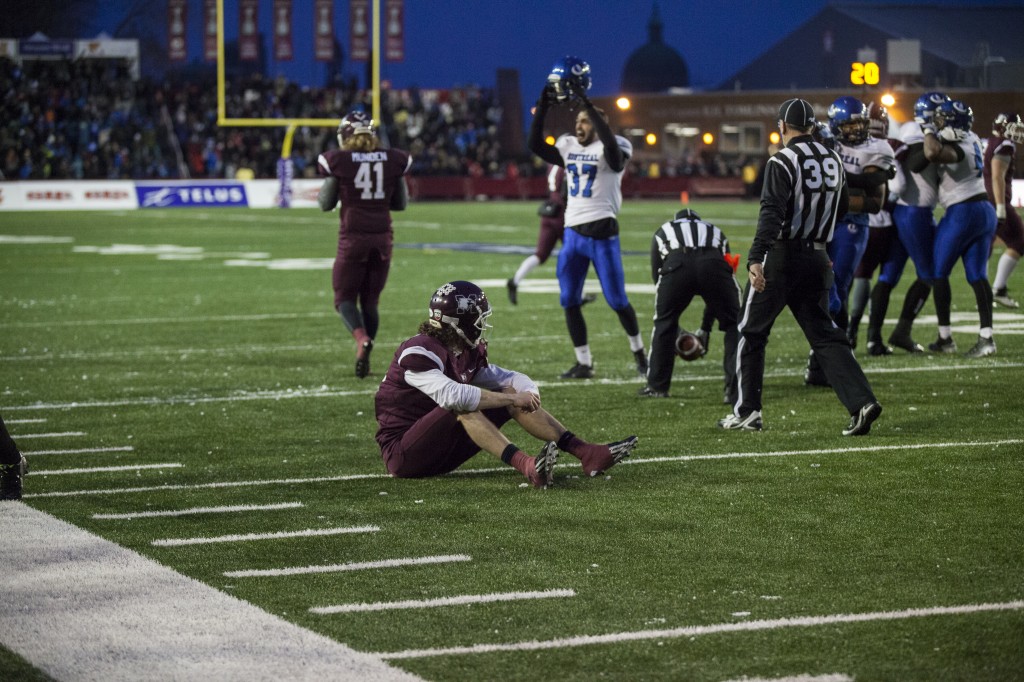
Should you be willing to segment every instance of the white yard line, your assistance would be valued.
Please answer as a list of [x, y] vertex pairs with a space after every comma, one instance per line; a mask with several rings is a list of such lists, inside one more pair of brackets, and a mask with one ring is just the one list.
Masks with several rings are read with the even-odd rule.
[[45, 418], [41, 418], [31, 419], [28, 418], [24, 419], [19, 419], [5, 420], [5, 424], [31, 424], [44, 423], [48, 420]]
[[162, 469], [182, 468], [184, 465], [180, 463], [159, 463], [157, 464], [144, 464], [117, 466], [86, 468], [48, 470], [32, 471], [34, 475], [46, 476], [69, 475], [116, 472], [141, 470]]
[[446, 563], [471, 561], [471, 557], [467, 555], [438, 555], [432, 556], [416, 557], [364, 562], [352, 562], [343, 564], [323, 565], [316, 565], [275, 569], [252, 569], [223, 572], [224, 577], [242, 578], [247, 577], [274, 577], [367, 570], [418, 565], [426, 565]]
[[18, 434], [11, 434], [16, 440], [20, 440], [40, 438], [74, 437], [86, 436], [86, 432], [76, 431], [71, 432], [60, 432], [40, 433]]
[[309, 529], [298, 531], [286, 531], [270, 533], [261, 533], [239, 534], [210, 537], [182, 538], [159, 539], [151, 542], [152, 546], [171, 547], [237, 542], [243, 542], [306, 537], [314, 537], [377, 532], [381, 529], [377, 526], [361, 526], [357, 527], [351, 527], [320, 529]]
[[820, 675], [802, 674], [792, 676], [788, 676], [773, 678], [753, 678], [745, 677], [727, 681], [728, 682], [854, 682], [854, 678], [849, 675], [838, 673]]
[[121, 681], [219, 680], [276, 681], [283, 679], [393, 681], [413, 681], [421, 678], [391, 667], [375, 657], [298, 626], [102, 538], [18, 502], [0, 503], [0, 555], [5, 565], [0, 577], [3, 606], [0, 610], [0, 642], [54, 679]]
[[[1001, 440], [973, 442], [969, 441], [870, 446], [853, 446], [845, 448], [776, 451], [758, 451], [640, 458], [624, 460], [621, 464], [654, 464], [693, 460], [707, 460], [737, 458], [759, 458], [776, 456], [820, 455], [912, 450], [957, 447], [986, 447], [1023, 444], [1024, 439], [1006, 439]], [[57, 491], [42, 493], [26, 493], [22, 496], [27, 499], [92, 495], [118, 495], [131, 493], [277, 485], [308, 484], [362, 480], [388, 480], [392, 478], [389, 474], [379, 473], [375, 474], [356, 474], [328, 477], [318, 477], [266, 480], [232, 481], [186, 485], [182, 484], [68, 491]], [[511, 467], [492, 467], [476, 469], [459, 469], [447, 476], [468, 476], [500, 472], [513, 473]], [[572, 469], [578, 467], [577, 463], [556, 464], [557, 468]], [[31, 471], [26, 480], [30, 483]]]
[[959, 615], [986, 612], [1018, 610], [1024, 609], [1024, 600], [1010, 602], [967, 605], [930, 607], [891, 611], [811, 616], [681, 627], [680, 628], [612, 633], [600, 635], [585, 635], [540, 641], [536, 640], [510, 643], [478, 644], [469, 646], [384, 652], [378, 654], [382, 659], [393, 660], [487, 653], [565, 649], [583, 646], [686, 637], [690, 638], [706, 635], [737, 632], [764, 631], [796, 627], [811, 627], [852, 623], [900, 620], [912, 618]]
[[345, 604], [310, 608], [309, 612], [322, 615], [346, 613], [429, 608], [475, 604], [553, 598], [575, 597], [576, 591], [569, 589], [552, 589], [543, 591], [497, 593], [474, 595], [469, 595], [421, 600], [408, 600], [404, 601]]
[[[261, 401], [277, 401], [287, 399], [331, 398], [376, 394], [376, 386], [367, 389], [353, 390], [333, 389], [326, 387], [312, 389], [300, 387], [282, 390], [259, 390], [235, 395], [221, 396], [190, 396], [148, 397], [111, 400], [66, 402], [0, 406], [0, 412], [51, 410], [64, 411], [77, 408], [112, 407], [162, 405], [225, 403]], [[1024, 362], [990, 362], [983, 360], [975, 362], [946, 365], [895, 367], [881, 367], [863, 366], [864, 372], [869, 375], [882, 374], [901, 374], [927, 372], [943, 372], [959, 370], [999, 371], [1024, 367]], [[586, 388], [595, 385], [640, 385], [642, 380], [636, 377], [621, 379], [563, 380], [535, 380], [540, 388], [562, 387]], [[721, 372], [692, 376], [681, 375], [674, 378], [677, 385], [695, 382], [722, 382]], [[803, 377], [804, 369], [796, 369], [765, 372], [765, 378]], [[687, 396], [680, 393], [675, 399], [683, 399]]]
[[116, 446], [114, 447], [84, 448], [78, 449], [61, 449], [49, 450], [27, 451], [22, 450], [22, 454], [27, 457], [42, 455], [83, 454], [121, 452], [130, 452], [134, 451], [133, 446]]
[[111, 520], [121, 520], [142, 518], [170, 517], [205, 514], [230, 513], [244, 511], [265, 511], [300, 508], [304, 506], [302, 502], [289, 502], [260, 505], [241, 505], [210, 507], [199, 507], [175, 510], [158, 510], [122, 513], [102, 514], [93, 514], [92, 519]]

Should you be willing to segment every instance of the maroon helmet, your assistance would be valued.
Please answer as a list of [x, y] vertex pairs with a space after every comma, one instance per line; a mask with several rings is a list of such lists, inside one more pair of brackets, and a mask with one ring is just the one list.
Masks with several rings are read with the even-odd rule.
[[337, 136], [339, 147], [343, 147], [345, 141], [356, 135], [363, 134], [376, 135], [376, 129], [370, 116], [364, 112], [356, 111], [348, 114], [342, 119], [338, 128]]
[[492, 312], [487, 296], [477, 285], [467, 281], [453, 281], [443, 285], [434, 293], [429, 305], [429, 324], [439, 329], [448, 324], [470, 347], [476, 346], [481, 341], [490, 325], [486, 321]]
[[868, 102], [869, 127], [870, 135], [876, 138], [884, 139], [888, 138], [889, 126], [889, 116], [886, 108], [875, 102]]
[[994, 120], [992, 132], [994, 136], [1001, 137], [1006, 137], [1005, 133], [1007, 125], [1015, 123], [1019, 125], [1021, 122], [1020, 115], [1013, 113], [999, 113]]

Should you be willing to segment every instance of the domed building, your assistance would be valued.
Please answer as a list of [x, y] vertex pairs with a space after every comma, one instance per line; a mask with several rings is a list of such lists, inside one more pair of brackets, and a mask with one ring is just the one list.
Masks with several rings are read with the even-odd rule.
[[621, 83], [621, 91], [632, 94], [666, 92], [672, 88], [688, 88], [690, 84], [688, 69], [686, 62], [675, 49], [666, 44], [663, 39], [663, 25], [657, 3], [655, 3], [648, 26], [649, 36], [648, 42], [633, 52], [628, 59], [624, 68]]

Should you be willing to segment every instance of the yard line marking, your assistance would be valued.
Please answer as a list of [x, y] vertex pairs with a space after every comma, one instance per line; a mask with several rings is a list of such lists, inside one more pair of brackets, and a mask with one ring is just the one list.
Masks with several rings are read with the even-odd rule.
[[3, 558], [3, 606], [0, 610], [0, 643], [57, 680], [242, 680], [260, 682], [297, 679], [384, 682], [414, 681], [422, 679], [390, 666], [373, 657], [268, 612], [112, 542], [19, 502], [0, 503], [0, 554]]
[[172, 547], [179, 546], [265, 540], [304, 537], [329, 536], [333, 535], [377, 532], [381, 529], [377, 526], [360, 526], [356, 527], [330, 528], [324, 529], [309, 529], [298, 531], [286, 531], [271, 533], [261, 533], [239, 534], [210, 537], [182, 538], [178, 539], [174, 538], [155, 540], [150, 543], [154, 546]]
[[421, 600], [411, 600], [387, 602], [363, 603], [357, 603], [310, 608], [309, 612], [322, 615], [344, 613], [379, 611], [397, 609], [412, 609], [512, 601], [550, 598], [571, 597], [576, 596], [576, 592], [571, 589], [551, 589], [543, 591], [511, 592], [474, 595], [469, 595]]
[[67, 327], [118, 325], [183, 324], [215, 322], [254, 321], [333, 317], [332, 313], [322, 312], [308, 312], [306, 313], [267, 313], [263, 314], [181, 317], [134, 318], [114, 320], [55, 320], [44, 322], [19, 322], [5, 323], [8, 328], [32, 328]]
[[264, 511], [304, 507], [302, 502], [290, 502], [288, 503], [278, 503], [263, 505], [241, 505], [210, 507], [199, 507], [176, 510], [163, 510], [105, 514], [93, 514], [92, 519], [126, 519], [181, 516], [187, 515], [221, 513], [244, 511]]
[[63, 437], [77, 437], [86, 435], [86, 432], [76, 431], [71, 432], [62, 432], [40, 433], [11, 435], [18, 440], [40, 438]]
[[153, 469], [182, 468], [184, 465], [180, 463], [161, 463], [159, 464], [144, 464], [117, 466], [88, 468], [45, 470], [32, 472], [33, 475], [49, 476], [75, 474], [99, 473]]
[[254, 569], [223, 572], [224, 577], [273, 577], [354, 571], [417, 565], [423, 565], [471, 561], [470, 555], [441, 555], [365, 562], [352, 562], [343, 564], [325, 565], [314, 565], [302, 567], [293, 567], [278, 569]]
[[83, 448], [81, 449], [60, 449], [50, 450], [24, 451], [21, 453], [27, 457], [41, 455], [66, 454], [108, 453], [109, 452], [130, 452], [134, 451], [133, 446], [117, 446], [115, 447]]
[[31, 419], [27, 418], [25, 419], [14, 419], [5, 421], [6, 424], [22, 424], [39, 423], [43, 423], [48, 420], [45, 418], [37, 418]]
[[1024, 609], [1024, 600], [1011, 602], [907, 609], [898, 611], [872, 612], [772, 619], [743, 622], [734, 622], [656, 630], [649, 630], [569, 637], [542, 641], [535, 640], [501, 644], [478, 644], [470, 646], [398, 651], [394, 652], [381, 652], [376, 655], [385, 660], [392, 660], [513, 651], [531, 651], [568, 648], [591, 645], [698, 636], [734, 632], [764, 631], [792, 627], [810, 627], [836, 624], [899, 620], [922, 617], [1016, 610]]
[[[363, 480], [392, 480], [390, 474], [354, 474], [338, 476], [266, 480], [230, 481], [189, 485], [179, 484], [125, 488], [62, 491], [23, 494], [24, 499], [94, 495], [116, 495], [140, 492], [152, 492], [273, 485], [306, 484]], [[767, 452], [763, 451], [641, 458], [624, 460], [619, 464], [656, 463], [682, 461], [689, 459], [755, 458], [788, 455], [807, 455], [840, 454], [852, 452], [866, 452], [957, 447], [979, 447], [1009, 445], [1024, 443], [1024, 439], [1009, 439], [995, 441], [923, 443], [915, 444], [849, 447], [845, 448]], [[499, 472], [512, 473], [509, 467], [478, 468], [452, 471], [448, 476], [466, 476]], [[577, 465], [571, 464], [557, 464], [557, 468], [569, 468]]]
[[849, 675], [838, 673], [820, 675], [802, 674], [793, 676], [789, 676], [773, 678], [752, 678], [746, 677], [733, 679], [726, 682], [854, 682], [854, 678]]
[[[323, 388], [307, 389], [299, 387], [294, 389], [256, 391], [244, 394], [227, 396], [174, 396], [165, 398], [155, 397], [97, 401], [87, 401], [64, 403], [40, 403], [21, 405], [0, 406], [2, 412], [49, 410], [64, 411], [75, 408], [139, 406], [158, 405], [190, 405], [229, 402], [242, 402], [266, 400], [275, 401], [286, 399], [327, 398], [374, 395], [377, 388], [353, 390]], [[863, 367], [866, 374], [896, 374], [961, 370], [994, 371], [1024, 367], [1024, 362], [982, 362], [949, 365], [893, 367], [894, 368]], [[584, 387], [596, 385], [620, 386], [627, 385], [638, 385], [642, 380], [635, 377], [620, 379], [566, 380], [536, 380], [537, 385], [542, 388], [561, 387]], [[722, 375], [718, 373], [677, 378], [676, 383], [722, 381]], [[781, 370], [764, 373], [766, 378], [803, 377], [804, 368], [789, 370]], [[685, 398], [681, 394], [678, 399]]]

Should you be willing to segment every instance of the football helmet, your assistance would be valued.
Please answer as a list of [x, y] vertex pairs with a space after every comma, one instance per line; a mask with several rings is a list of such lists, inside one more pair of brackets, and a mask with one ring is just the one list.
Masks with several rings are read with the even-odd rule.
[[820, 121], [815, 121], [814, 127], [811, 134], [813, 139], [830, 150], [834, 150], [836, 145], [836, 140], [831, 131], [828, 125]]
[[1022, 123], [1019, 115], [1014, 113], [1001, 113], [996, 116], [993, 123], [992, 134], [998, 137], [1005, 137], [1007, 125], [1012, 124], [1017, 124], [1018, 126]]
[[939, 105], [934, 114], [935, 122], [939, 129], [939, 135], [944, 139], [951, 141], [962, 139], [965, 133], [971, 130], [974, 118], [972, 109], [960, 100], [949, 100]]
[[564, 103], [574, 101], [589, 90], [592, 84], [590, 67], [588, 63], [575, 56], [565, 56], [554, 64], [548, 76], [547, 81], [558, 102]]
[[884, 139], [888, 138], [889, 134], [889, 116], [886, 108], [880, 104], [875, 102], [868, 103], [869, 129], [870, 135], [875, 138]]
[[675, 215], [675, 220], [692, 220], [697, 221], [701, 220], [700, 216], [692, 209], [688, 208], [685, 208], [678, 211]]
[[829, 127], [834, 137], [844, 144], [849, 145], [855, 145], [860, 144], [867, 140], [869, 132], [869, 122], [868, 109], [863, 102], [853, 96], [846, 96], [836, 99], [828, 109]]
[[467, 281], [453, 281], [445, 284], [436, 290], [429, 304], [429, 325], [439, 329], [446, 325], [453, 329], [470, 347], [474, 347], [484, 339], [487, 330], [492, 327], [486, 322], [492, 311], [487, 296], [477, 285]]
[[354, 111], [343, 117], [338, 127], [337, 136], [339, 147], [343, 147], [345, 141], [358, 134], [363, 134], [376, 135], [376, 129], [370, 116], [364, 112], [360, 111]]
[[917, 99], [914, 105], [914, 120], [920, 124], [930, 123], [938, 106], [945, 102], [949, 101], [949, 97], [940, 92], [933, 91], [931, 92], [926, 92]]

